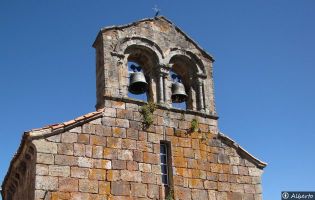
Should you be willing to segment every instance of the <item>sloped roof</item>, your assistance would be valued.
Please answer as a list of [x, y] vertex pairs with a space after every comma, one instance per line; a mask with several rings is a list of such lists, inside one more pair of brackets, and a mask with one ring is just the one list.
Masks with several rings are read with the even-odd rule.
[[[117, 25], [109, 26], [101, 28], [100, 33], [110, 30], [115, 29], [122, 29], [127, 28], [132, 26], [136, 26], [138, 24], [143, 22], [150, 21], [160, 20], [164, 21], [168, 23], [172, 26], [181, 34], [199, 50], [203, 53], [204, 56], [208, 58], [212, 61], [215, 61], [214, 57], [210, 54], [204, 49], [196, 42], [183, 31], [177, 26], [172, 22], [170, 20], [163, 16], [157, 16], [159, 17], [151, 18], [146, 18], [130, 23], [124, 25], [120, 25], [116, 26]], [[94, 41], [93, 45], [93, 47], [95, 43]]]
[[259, 168], [261, 169], [267, 166], [267, 163], [264, 162], [258, 159], [252, 155], [237, 143], [233, 140], [221, 132], [218, 133], [218, 138], [219, 138], [226, 144], [231, 147], [235, 148], [238, 153], [242, 156], [246, 158], [252, 162]]

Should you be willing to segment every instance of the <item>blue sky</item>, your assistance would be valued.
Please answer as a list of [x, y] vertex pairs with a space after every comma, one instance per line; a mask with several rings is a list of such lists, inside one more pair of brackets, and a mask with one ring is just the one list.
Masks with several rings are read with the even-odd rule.
[[94, 50], [91, 46], [100, 28], [105, 26], [123, 24], [155, 15], [152, 9], [156, 3], [161, 9], [161, 13], [177, 25], [215, 57], [214, 70], [215, 91], [217, 111], [220, 117], [219, 124], [221, 131], [235, 140], [252, 154], [269, 164], [263, 176], [263, 195], [266, 200], [280, 199], [280, 192], [284, 190], [300, 190], [309, 191], [315, 189], [314, 156], [315, 104], [315, 54], [315, 0], [279, 0], [203, 1], [199, 0], [191, 1], [146, 0], [128, 1], [82, 1], [78, 0], [56, 1], [13, 1], [0, 1], [0, 136], [0, 181], [5, 176], [9, 163], [18, 147], [23, 132], [30, 129], [68, 120], [94, 110], [95, 101], [95, 63]]

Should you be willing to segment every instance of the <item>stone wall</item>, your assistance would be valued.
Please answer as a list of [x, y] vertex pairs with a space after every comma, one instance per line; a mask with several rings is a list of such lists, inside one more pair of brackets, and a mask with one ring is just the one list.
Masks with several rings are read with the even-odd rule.
[[[159, 155], [160, 151], [160, 140], [170, 141], [172, 150], [173, 180], [174, 199], [191, 199], [196, 200], [213, 199], [217, 200], [222, 199], [240, 200], [245, 199], [261, 199], [261, 170], [249, 160], [240, 155], [237, 149], [226, 144], [219, 136], [216, 129], [216, 120], [199, 114], [188, 114], [181, 111], [170, 110], [162, 107], [154, 112], [154, 124], [146, 130], [143, 130], [142, 117], [139, 113], [139, 102], [128, 103], [122, 101], [106, 100], [103, 117], [74, 128], [66, 132], [45, 138], [32, 141], [37, 150], [35, 196], [35, 200], [47, 199], [164, 199], [164, 187], [161, 181], [161, 172]], [[200, 131], [194, 132], [190, 130], [192, 119], [198, 119]]]

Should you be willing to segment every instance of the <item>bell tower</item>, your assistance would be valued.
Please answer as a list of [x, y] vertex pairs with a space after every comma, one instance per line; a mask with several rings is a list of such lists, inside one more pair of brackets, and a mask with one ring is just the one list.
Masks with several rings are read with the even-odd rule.
[[104, 107], [106, 99], [134, 99], [135, 95], [143, 94], [140, 100], [153, 102], [168, 109], [177, 108], [193, 112], [198, 112], [215, 117], [216, 113], [215, 109], [212, 70], [213, 57], [207, 53], [191, 39], [170, 21], [163, 17], [159, 17], [151, 19], [146, 19], [130, 24], [122, 26], [114, 26], [101, 29], [93, 45], [96, 51], [96, 63], [97, 109]]

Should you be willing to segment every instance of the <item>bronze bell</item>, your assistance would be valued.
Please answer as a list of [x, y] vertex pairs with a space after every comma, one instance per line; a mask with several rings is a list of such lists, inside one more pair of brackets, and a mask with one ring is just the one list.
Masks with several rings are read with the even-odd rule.
[[148, 88], [148, 83], [146, 81], [144, 74], [141, 72], [134, 72], [130, 74], [130, 82], [128, 90], [133, 94], [142, 94], [146, 92]]
[[174, 103], [181, 103], [186, 101], [188, 97], [188, 96], [185, 91], [185, 88], [183, 84], [179, 82], [176, 82], [172, 83], [172, 96], [171, 96], [173, 104]]

